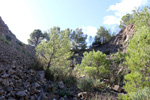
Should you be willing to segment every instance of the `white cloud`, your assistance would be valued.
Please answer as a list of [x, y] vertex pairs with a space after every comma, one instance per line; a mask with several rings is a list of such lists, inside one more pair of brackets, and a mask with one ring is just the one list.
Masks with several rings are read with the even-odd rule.
[[148, 0], [121, 0], [121, 2], [119, 3], [114, 4], [116, 5], [111, 5], [107, 11], [113, 11], [114, 13], [114, 15], [105, 16], [104, 18], [104, 22], [102, 23], [109, 25], [115, 24], [119, 24], [120, 20], [122, 16], [128, 13], [132, 13], [133, 10], [142, 6], [144, 6], [148, 4]]
[[148, 0], [123, 0], [119, 3], [114, 4], [116, 5], [111, 5], [108, 10], [109, 11], [116, 11], [120, 13], [131, 13], [133, 9], [134, 11], [135, 8], [139, 8], [138, 7], [146, 5], [148, 2]]
[[106, 16], [105, 15], [103, 24], [111, 25], [114, 24], [119, 24], [120, 20], [120, 17], [115, 17], [117, 16], [109, 15], [111, 16]]
[[90, 26], [83, 26], [81, 27], [83, 32], [89, 36], [95, 37], [94, 36], [96, 35], [97, 29], [96, 27]]

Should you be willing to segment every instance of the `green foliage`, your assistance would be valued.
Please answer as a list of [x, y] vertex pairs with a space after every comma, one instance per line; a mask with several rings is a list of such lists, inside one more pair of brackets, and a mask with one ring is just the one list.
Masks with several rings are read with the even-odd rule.
[[118, 99], [121, 100], [131, 100], [130, 97], [124, 94], [122, 94], [118, 96]]
[[108, 30], [105, 28], [101, 26], [98, 30], [98, 31], [95, 37], [95, 40], [93, 44], [96, 43], [102, 43], [102, 44], [110, 40], [111, 38], [111, 36], [109, 30]]
[[48, 32], [44, 32], [44, 34], [43, 34], [45, 39], [48, 41], [50, 40], [49, 35], [49, 33]]
[[66, 84], [71, 86], [76, 85], [77, 81], [77, 78], [73, 75], [72, 75], [71, 71], [70, 74], [67, 75], [67, 77], [65, 77], [64, 83], [66, 83]]
[[98, 91], [102, 91], [101, 90], [106, 88], [107, 86], [104, 82], [100, 82], [99, 78], [98, 80], [94, 80], [94, 90]]
[[4, 37], [0, 36], [0, 40], [9, 45], [11, 45], [11, 42], [5, 39]]
[[127, 54], [119, 51], [115, 54], [112, 54], [110, 58], [111, 60], [111, 65], [112, 67], [110, 69], [110, 79], [111, 83], [114, 83], [119, 85], [123, 85], [123, 81], [124, 77], [128, 72], [128, 68], [125, 62], [125, 58]]
[[143, 7], [145, 8], [140, 11], [141, 10], [134, 10], [132, 16], [131, 21], [130, 19], [129, 24], [134, 24], [136, 30], [138, 30], [142, 27], [141, 26], [147, 25], [145, 26], [150, 26], [150, 19], [149, 8]]
[[136, 91], [129, 94], [129, 96], [123, 94], [119, 96], [119, 100], [150, 100], [150, 91], [149, 87], [146, 87], [142, 89], [139, 89]]
[[69, 77], [71, 75], [71, 71], [70, 67], [66, 66], [60, 66], [62, 67], [58, 66], [54, 66], [56, 67], [50, 67], [51, 74], [53, 75], [54, 81], [65, 81], [67, 77]]
[[84, 50], [85, 49], [87, 44], [86, 43], [87, 35], [86, 35], [81, 31], [83, 30], [79, 28], [78, 27], [75, 31], [71, 32], [68, 30], [66, 30], [66, 32], [70, 32], [70, 37], [69, 35], [72, 46], [72, 49], [75, 50], [83, 49]]
[[135, 34], [134, 38], [130, 41], [130, 43], [128, 47], [128, 50], [129, 56], [126, 58], [128, 66], [131, 71], [132, 72], [125, 77], [125, 78], [127, 81], [125, 87], [124, 87], [128, 93], [134, 92], [138, 90], [139, 88], [143, 88], [142, 89], [146, 86], [150, 87], [149, 79], [150, 81], [149, 75], [150, 77], [150, 73], [149, 69], [150, 71], [149, 63], [150, 59], [149, 54], [150, 56], [150, 48], [149, 50], [150, 44], [150, 29], [146, 26], [142, 26]]
[[16, 41], [17, 44], [21, 46], [24, 46], [25, 44], [19, 41]]
[[124, 15], [121, 19], [119, 27], [122, 29], [126, 27], [126, 25], [130, 24], [129, 23], [129, 21], [132, 17], [132, 14], [128, 14]]
[[81, 72], [81, 74], [85, 74], [87, 76], [91, 77], [95, 79], [100, 79], [108, 76], [109, 74], [109, 69], [108, 71], [109, 67], [109, 63], [107, 59], [106, 60], [106, 55], [99, 51], [95, 52], [96, 51], [91, 51], [89, 52], [90, 53], [86, 52], [83, 54], [84, 56], [82, 60], [81, 65], [78, 67]]
[[31, 45], [36, 47], [45, 37], [46, 35], [47, 37], [47, 34], [43, 34], [41, 30], [39, 29], [35, 29], [30, 35], [30, 39], [28, 39], [28, 43]]
[[6, 36], [6, 40], [11, 41], [11, 37], [7, 35]]
[[[49, 35], [50, 33], [49, 39], [51, 40], [47, 41], [44, 41], [39, 44], [36, 48], [37, 52], [36, 54], [38, 58], [41, 62], [42, 63], [44, 68], [48, 70], [50, 70], [50, 75], [53, 75], [55, 81], [58, 77], [61, 78], [57, 80], [63, 80], [63, 77], [66, 77], [67, 73], [67, 72], [69, 69], [68, 65], [69, 67], [70, 61], [67, 59], [70, 58], [71, 54], [70, 50], [71, 46], [68, 36], [68, 34], [64, 32], [60, 32], [60, 28], [59, 27], [55, 27], [50, 29], [52, 30], [48, 31], [50, 32]], [[49, 74], [49, 71], [48, 72]]]
[[92, 91], [93, 87], [93, 80], [89, 78], [82, 78], [79, 80], [78, 81], [77, 87], [81, 90], [84, 91]]
[[150, 26], [150, 18], [149, 20], [150, 17], [149, 10], [148, 6], [146, 9], [146, 7], [140, 11], [139, 9], [135, 10], [134, 9], [132, 14], [127, 14], [122, 17], [120, 22], [120, 26], [118, 27], [123, 28], [127, 25], [130, 24], [134, 24], [136, 30], [138, 30], [141, 26], [146, 25]]
[[141, 89], [137, 91], [131, 95], [130, 96], [132, 100], [150, 100], [150, 89], [147, 87], [143, 88], [145, 89]]
[[134, 93], [140, 90], [145, 88], [146, 87], [150, 87], [150, 62], [150, 47], [150, 30], [149, 25], [150, 15], [148, 11], [148, 9], [144, 8], [143, 11], [139, 12], [135, 12], [133, 17], [131, 21], [135, 24], [135, 27], [136, 31], [133, 38], [129, 41], [128, 50], [128, 56], [126, 58], [127, 64], [131, 72], [125, 76], [125, 85], [124, 87], [127, 92], [128, 92], [130, 99]]

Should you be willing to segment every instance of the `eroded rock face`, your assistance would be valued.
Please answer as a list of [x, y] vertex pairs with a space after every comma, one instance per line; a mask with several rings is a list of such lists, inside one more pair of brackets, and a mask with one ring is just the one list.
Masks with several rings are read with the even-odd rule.
[[134, 29], [134, 25], [130, 24], [132, 25], [127, 25], [126, 28], [122, 29], [117, 35], [108, 42], [98, 47], [94, 48], [96, 50], [102, 51], [104, 53], [108, 54], [112, 53], [116, 53], [119, 49], [122, 51], [126, 52], [126, 49], [128, 45], [128, 41], [132, 38], [135, 32]]

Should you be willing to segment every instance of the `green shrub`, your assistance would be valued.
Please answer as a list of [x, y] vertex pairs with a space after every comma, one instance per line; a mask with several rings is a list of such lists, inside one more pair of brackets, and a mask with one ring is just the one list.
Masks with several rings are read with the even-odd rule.
[[136, 100], [150, 100], [150, 89], [147, 87], [143, 88], [145, 89], [140, 89], [136, 92], [131, 95], [130, 94], [131, 99]]
[[11, 42], [10, 42], [6, 40], [4, 40], [5, 43], [9, 45], [11, 45]]
[[87, 76], [92, 78], [97, 79], [105, 78], [109, 76], [109, 67], [110, 69], [109, 65], [109, 61], [106, 59], [106, 55], [99, 51], [95, 52], [96, 51], [91, 51], [89, 52], [90, 53], [86, 52], [83, 54], [84, 56], [81, 63], [77, 68], [79, 71], [80, 69], [80, 74], [85, 74]]
[[74, 76], [70, 74], [65, 78], [65, 81], [64, 79], [65, 84], [69, 85], [73, 86], [71, 85], [76, 85], [77, 81], [77, 78]]
[[11, 41], [11, 37], [7, 35], [6, 36], [6, 40]]
[[100, 82], [100, 80], [95, 80], [94, 83], [94, 88], [96, 91], [100, 91], [104, 89], [106, 89], [107, 85], [103, 82]]
[[9, 45], [11, 45], [11, 42], [5, 39], [1, 36], [0, 35], [0, 40]]
[[130, 97], [124, 94], [122, 94], [118, 96], [118, 99], [121, 100], [131, 100]]
[[80, 90], [85, 91], [92, 91], [93, 89], [93, 80], [89, 78], [82, 78], [78, 80], [78, 82], [77, 86]]
[[119, 96], [119, 100], [150, 100], [150, 88], [146, 87], [142, 89], [139, 89], [135, 92], [130, 93], [129, 96], [125, 95], [121, 95]]
[[51, 66], [50, 68], [50, 72], [53, 76], [54, 77], [54, 81], [65, 81], [67, 78], [68, 77], [71, 75], [71, 68], [67, 66], [63, 66], [59, 67], [58, 65], [58, 67], [54, 66], [56, 67]]

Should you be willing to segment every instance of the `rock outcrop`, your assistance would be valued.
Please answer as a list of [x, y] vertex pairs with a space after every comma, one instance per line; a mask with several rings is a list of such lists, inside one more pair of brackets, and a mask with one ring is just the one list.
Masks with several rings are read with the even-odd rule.
[[119, 50], [126, 52], [126, 49], [128, 45], [128, 41], [132, 38], [135, 32], [134, 29], [134, 25], [130, 24], [132, 25], [127, 25], [126, 28], [122, 29], [119, 33], [108, 42], [101, 45], [97, 47], [91, 49], [93, 49], [97, 51], [98, 50], [102, 52], [107, 54], [114, 53], [115, 53]]

